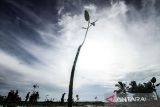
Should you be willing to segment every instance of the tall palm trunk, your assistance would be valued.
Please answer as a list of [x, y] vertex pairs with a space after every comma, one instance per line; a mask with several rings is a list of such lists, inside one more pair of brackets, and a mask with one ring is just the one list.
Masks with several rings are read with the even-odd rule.
[[76, 65], [80, 51], [86, 39], [87, 34], [90, 27], [90, 26], [94, 25], [92, 26], [95, 26], [95, 22], [97, 21], [90, 23], [90, 18], [89, 14], [85, 9], [85, 19], [88, 23], [88, 25], [86, 29], [85, 27], [86, 31], [85, 36], [82, 43], [80, 44], [82, 45], [79, 45], [75, 58], [73, 64], [71, 72], [70, 81], [69, 86], [68, 101], [68, 107], [72, 107], [73, 101], [73, 97], [72, 99], [73, 93], [73, 88], [74, 74]]
[[81, 44], [78, 48], [75, 58], [72, 68], [71, 72], [70, 81], [69, 88], [68, 101], [68, 107], [72, 107], [72, 101], [73, 103], [72, 99], [73, 91], [73, 86], [74, 74], [77, 61], [79, 54], [82, 46]]
[[68, 107], [72, 107], [72, 101], [73, 103], [72, 99], [73, 101], [72, 95], [73, 97], [73, 88], [74, 74], [76, 65], [78, 58], [81, 48], [83, 45], [86, 39], [87, 34], [90, 26], [89, 25], [89, 21], [88, 23], [88, 28], [87, 26], [86, 31], [84, 39], [81, 45], [79, 45], [76, 55], [74, 61], [71, 72], [70, 80], [69, 87], [68, 100]]

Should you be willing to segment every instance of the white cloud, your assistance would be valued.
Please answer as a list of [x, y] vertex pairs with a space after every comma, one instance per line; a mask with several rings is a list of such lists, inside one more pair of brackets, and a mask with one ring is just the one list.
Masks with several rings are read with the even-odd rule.
[[[88, 35], [86, 42], [84, 46], [81, 51], [77, 65], [76, 76], [78, 78], [75, 78], [76, 82], [75, 83], [78, 88], [81, 83], [81, 85], [86, 84], [93, 84], [100, 83], [103, 85], [108, 83], [108, 81], [115, 81], [121, 79], [129, 72], [139, 72], [136, 70], [142, 67], [147, 68], [148, 66], [157, 65], [159, 59], [157, 55], [158, 55], [159, 51], [159, 47], [158, 43], [155, 43], [155, 30], [158, 26], [153, 20], [149, 18], [147, 23], [141, 20], [141, 22], [133, 22], [128, 20], [127, 15], [128, 8], [122, 1], [118, 4], [113, 4], [112, 8], [105, 8], [100, 11], [96, 9], [93, 5], [87, 6], [86, 7], [90, 12], [93, 8], [93, 11], [90, 16], [95, 18], [93, 19], [99, 19], [95, 27], [90, 29]], [[85, 21], [83, 20], [83, 14], [72, 16], [67, 14], [62, 18], [61, 22], [66, 23], [62, 25], [64, 27], [63, 32], [64, 32], [63, 36], [69, 36], [69, 42], [71, 43], [77, 41], [78, 37], [84, 38], [83, 37], [84, 34], [78, 33], [80, 28], [79, 26], [84, 26], [81, 24]], [[149, 45], [144, 45], [144, 43], [149, 43]], [[78, 36], [76, 39], [75, 35]]]

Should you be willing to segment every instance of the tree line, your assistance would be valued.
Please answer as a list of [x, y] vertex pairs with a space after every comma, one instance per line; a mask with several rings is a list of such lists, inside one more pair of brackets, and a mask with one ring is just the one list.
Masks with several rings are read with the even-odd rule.
[[119, 80], [117, 84], [115, 84], [115, 87], [117, 87], [117, 89], [113, 91], [117, 94], [115, 95], [122, 97], [127, 96], [127, 94], [132, 93], [130, 94], [134, 94], [134, 96], [139, 95], [140, 93], [144, 95], [147, 95], [147, 92], [149, 96], [150, 94], [150, 97], [153, 97], [153, 94], [155, 94], [157, 98], [158, 101], [159, 97], [159, 95], [158, 97], [156, 86], [157, 88], [160, 84], [160, 83], [157, 83], [156, 85], [156, 79], [154, 76], [152, 79], [147, 82], [142, 83], [138, 83], [135, 81], [130, 81], [129, 85], [128, 85], [125, 83], [120, 81]]

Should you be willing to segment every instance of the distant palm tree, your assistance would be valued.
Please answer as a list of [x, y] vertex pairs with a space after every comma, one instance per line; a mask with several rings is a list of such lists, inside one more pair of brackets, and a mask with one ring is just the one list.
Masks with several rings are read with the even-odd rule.
[[160, 83], [155, 85], [156, 81], [156, 78], [154, 76], [150, 81], [152, 82], [153, 86], [153, 90], [155, 93], [158, 101], [159, 99], [159, 97], [157, 93], [156, 86], [159, 86]]
[[116, 91], [126, 93], [126, 84], [120, 81], [119, 80], [118, 84], [115, 84], [116, 87], [118, 87], [118, 90], [114, 90]]
[[149, 98], [152, 98], [153, 94], [154, 91], [158, 100], [159, 99], [156, 89], [156, 87], [160, 85], [160, 83], [155, 85], [156, 81], [156, 79], [154, 76], [151, 80], [146, 83], [140, 84], [142, 83], [137, 84], [136, 81], [131, 81], [129, 85], [130, 85], [130, 86], [127, 91], [130, 93], [134, 93], [136, 95], [134, 96], [139, 95], [141, 94], [139, 93], [146, 93], [142, 95], [148, 95]]
[[136, 81], [131, 81], [129, 85], [132, 86], [127, 90], [131, 93], [135, 93], [137, 90], [137, 86], [138, 88]]
[[154, 97], [155, 95], [153, 93], [155, 92], [157, 98], [157, 100], [159, 100], [158, 93], [157, 95], [156, 86], [157, 88], [160, 84], [160, 83], [159, 83], [155, 85], [156, 81], [156, 79], [154, 76], [151, 80], [146, 83], [142, 83], [144, 84], [140, 83], [138, 85], [136, 81], [131, 81], [129, 84], [129, 86], [126, 86], [126, 84], [122, 82], [119, 81], [118, 84], [115, 84], [116, 87], [118, 87], [118, 89], [114, 91], [118, 97], [122, 97], [127, 96], [127, 93], [131, 93], [135, 95], [132, 96], [137, 97], [135, 96], [142, 97], [146, 97], [148, 101], [149, 100], [155, 100]]
[[119, 88], [118, 89], [113, 91], [117, 93], [115, 94], [120, 97], [123, 97], [127, 95], [126, 91], [127, 93], [127, 88], [126, 84], [120, 81], [116, 84], [114, 85]]
[[72, 99], [73, 93], [73, 88], [74, 74], [76, 65], [80, 51], [86, 39], [88, 31], [91, 26], [95, 26], [95, 22], [97, 21], [90, 23], [90, 18], [89, 14], [87, 10], [85, 10], [84, 17], [85, 15], [85, 19], [88, 23], [87, 27], [86, 28], [84, 27], [82, 28], [87, 30], [86, 31], [85, 36], [83, 41], [79, 46], [74, 60], [71, 72], [70, 80], [69, 87], [68, 102], [68, 107], [72, 107], [72, 101], [73, 97]]

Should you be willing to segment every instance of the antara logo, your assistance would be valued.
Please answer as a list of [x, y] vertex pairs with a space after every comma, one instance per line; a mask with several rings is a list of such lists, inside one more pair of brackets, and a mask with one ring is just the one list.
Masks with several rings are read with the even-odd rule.
[[115, 95], [114, 95], [107, 97], [105, 100], [109, 102], [110, 103], [114, 103], [115, 101]]
[[104, 99], [106, 100], [106, 101], [110, 103], [121, 102], [130, 102], [137, 101], [135, 102], [143, 101], [147, 101], [146, 97], [141, 97], [143, 96], [137, 97], [139, 96], [135, 97], [131, 96], [122, 97], [118, 97], [115, 95], [111, 95], [113, 96], [110, 96]]

